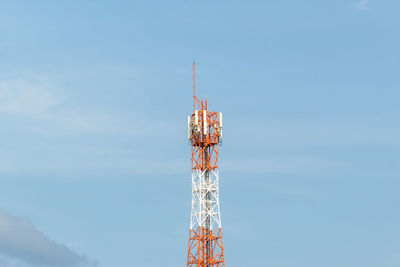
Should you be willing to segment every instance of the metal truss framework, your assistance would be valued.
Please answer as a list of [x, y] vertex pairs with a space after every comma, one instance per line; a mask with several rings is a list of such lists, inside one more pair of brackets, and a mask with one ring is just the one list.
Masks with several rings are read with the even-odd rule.
[[192, 150], [192, 199], [187, 266], [190, 267], [224, 267], [225, 265], [219, 200], [218, 150], [218, 146], [222, 143], [222, 113], [215, 112], [207, 110], [207, 101], [200, 101], [195, 94], [195, 67], [193, 63], [194, 112], [188, 118], [188, 140], [190, 141]]

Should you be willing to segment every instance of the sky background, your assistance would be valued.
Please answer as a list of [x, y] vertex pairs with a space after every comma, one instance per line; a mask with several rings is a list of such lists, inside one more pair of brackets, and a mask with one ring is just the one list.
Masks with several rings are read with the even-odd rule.
[[187, 142], [187, 116], [192, 109], [192, 60], [197, 62], [196, 78], [198, 97], [204, 98], [207, 94], [210, 108], [224, 113], [224, 140], [220, 157], [221, 205], [226, 267], [261, 266], [288, 267], [392, 267], [400, 265], [400, 178], [400, 51], [400, 2], [395, 0], [277, 1], [196, 1], [192, 0], [152, 1], [22, 1], [0, 1], [0, 267], [132, 267], [185, 267], [190, 215], [190, 148]]

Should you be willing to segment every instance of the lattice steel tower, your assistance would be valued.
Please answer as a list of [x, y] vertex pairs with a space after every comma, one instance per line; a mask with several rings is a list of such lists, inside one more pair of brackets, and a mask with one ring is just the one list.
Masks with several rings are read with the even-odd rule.
[[195, 65], [193, 62], [193, 81], [194, 103], [194, 109], [192, 114], [188, 116], [188, 139], [191, 145], [192, 159], [192, 198], [191, 215], [187, 266], [194, 267], [225, 267], [219, 200], [218, 146], [222, 144], [222, 114], [214, 111], [208, 111], [207, 100], [199, 100], [195, 94]]

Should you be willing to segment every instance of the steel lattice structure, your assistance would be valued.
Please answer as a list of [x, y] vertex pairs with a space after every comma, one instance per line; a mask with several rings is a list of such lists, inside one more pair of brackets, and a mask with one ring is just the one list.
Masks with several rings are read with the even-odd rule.
[[191, 145], [192, 157], [192, 200], [187, 267], [225, 267], [219, 199], [218, 149], [222, 141], [222, 113], [212, 111], [208, 111], [207, 100], [199, 100], [195, 94], [195, 66], [193, 62], [193, 80], [194, 102], [194, 109], [192, 114], [188, 116], [188, 139]]

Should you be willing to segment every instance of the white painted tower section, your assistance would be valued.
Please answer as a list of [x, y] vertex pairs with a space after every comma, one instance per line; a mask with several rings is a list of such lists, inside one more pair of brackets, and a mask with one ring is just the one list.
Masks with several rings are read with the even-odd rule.
[[191, 218], [190, 229], [195, 229], [199, 226], [202, 226], [211, 230], [222, 228], [220, 213], [219, 198], [219, 180], [218, 171], [208, 171], [208, 178], [207, 175], [207, 171], [195, 170], [192, 173], [192, 197]]

